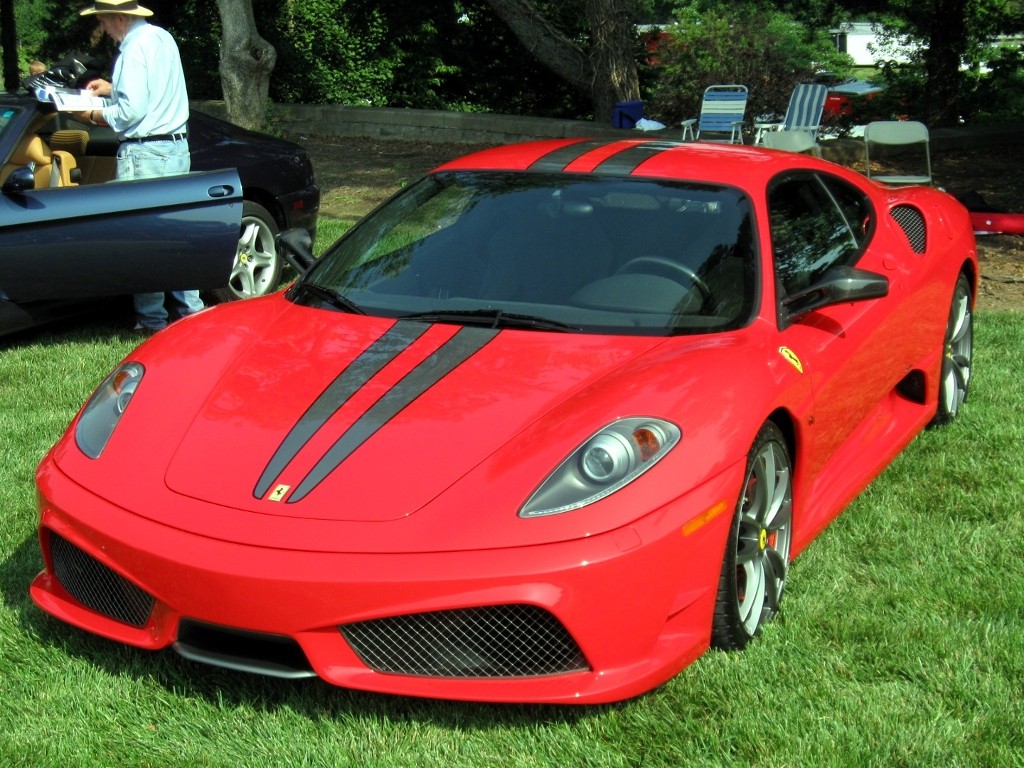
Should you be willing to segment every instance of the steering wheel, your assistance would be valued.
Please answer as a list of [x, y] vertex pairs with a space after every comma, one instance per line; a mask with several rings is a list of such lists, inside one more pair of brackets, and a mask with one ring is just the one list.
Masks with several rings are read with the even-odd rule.
[[697, 288], [702, 297], [702, 306], [706, 305], [711, 296], [711, 290], [704, 280], [688, 267], [665, 257], [652, 255], [647, 255], [631, 259], [616, 270], [616, 274], [637, 273], [649, 273], [662, 275], [684, 286], [692, 286]]

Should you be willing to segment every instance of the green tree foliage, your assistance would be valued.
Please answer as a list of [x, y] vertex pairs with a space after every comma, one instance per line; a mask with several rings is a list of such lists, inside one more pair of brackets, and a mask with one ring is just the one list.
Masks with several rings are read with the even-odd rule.
[[5, 26], [0, 36], [4, 41], [10, 36], [12, 44], [5, 46], [0, 43], [0, 53], [6, 66], [10, 63], [14, 68], [19, 80], [28, 74], [28, 63], [37, 59], [49, 63], [52, 51], [47, 44], [52, 33], [51, 20], [55, 15], [67, 15], [67, 9], [59, 8], [55, 0], [2, 0], [5, 7], [4, 19], [13, 11], [13, 23], [10, 29]]
[[[261, 33], [279, 53], [269, 92], [273, 101], [486, 111], [576, 117], [587, 114], [587, 102], [536, 61], [496, 16], [484, 0], [397, 0], [383, 3], [366, 0], [254, 0], [254, 11]], [[170, 28], [179, 42], [193, 98], [220, 98], [216, 55], [221, 23], [211, 3], [189, 0], [181, 3]], [[565, 6], [581, 7], [579, 0], [556, 4], [559, 21], [576, 19]]]
[[[742, 82], [752, 89], [748, 115], [783, 111], [792, 86], [816, 68], [845, 71], [827, 31], [841, 21], [876, 20], [921, 44], [911, 63], [885, 63], [880, 76], [887, 82], [888, 111], [937, 121], [1021, 118], [1022, 49], [1018, 46], [992, 46], [995, 34], [1024, 31], [1023, 0], [799, 0], [640, 0], [627, 11], [636, 22], [676, 22], [659, 57], [664, 67], [642, 67], [641, 87], [647, 114], [669, 124], [697, 114], [703, 88], [712, 83]], [[593, 116], [591, 99], [548, 70], [497, 16], [485, 0], [253, 0], [257, 26], [279, 55], [270, 83], [272, 100], [469, 110], [573, 118]], [[87, 1], [69, 4], [50, 0], [14, 0], [18, 33], [19, 69], [35, 56], [51, 63], [76, 49], [110, 61], [117, 52], [108, 40], [95, 41], [96, 20], [76, 13]], [[146, 0], [156, 23], [169, 29], [179, 42], [192, 98], [222, 98], [218, 68], [221, 28], [216, 3], [207, 0]], [[531, 0], [538, 13], [584, 51], [591, 45], [585, 0]], [[645, 59], [638, 44], [637, 60]]]
[[273, 80], [271, 95], [274, 100], [289, 102], [358, 104], [386, 106], [397, 62], [392, 52], [387, 50], [387, 21], [379, 10], [356, 2], [332, 0], [304, 0], [300, 2], [272, 0], [255, 0], [254, 9], [262, 32], [278, 51], [278, 61]]
[[979, 122], [1008, 122], [1024, 120], [1024, 46], [1007, 44], [996, 46], [987, 61], [987, 72], [982, 73], [976, 68], [968, 73], [968, 97], [961, 102], [965, 112], [973, 120]]
[[[892, 38], [908, 42], [914, 47], [909, 62], [885, 61], [882, 49], [882, 75], [893, 108], [935, 126], [957, 124], [965, 119], [986, 118], [992, 113], [983, 103], [985, 98], [993, 97], [1005, 103], [1020, 103], [1019, 90], [1014, 89], [1014, 77], [1007, 77], [1006, 67], [1013, 67], [1014, 55], [996, 43], [998, 36], [1024, 32], [1024, 3], [1018, 0], [839, 0], [836, 4], [852, 19], [877, 21], [889, 31]], [[1021, 72], [1017, 55], [1017, 78]]]
[[219, 71], [221, 23], [216, 3], [187, 1], [180, 4], [177, 12], [171, 17], [153, 17], [173, 35], [178, 44], [187, 81], [189, 96], [194, 99], [222, 99], [222, 92]]
[[748, 116], [778, 114], [785, 111], [793, 87], [812, 78], [817, 68], [843, 72], [851, 66], [850, 58], [837, 52], [827, 33], [810, 31], [787, 13], [748, 3], [709, 6], [699, 2], [682, 2], [677, 7], [675, 21], [656, 53], [662, 65], [656, 71], [647, 112], [670, 126], [698, 114], [703, 91], [709, 85], [734, 83], [746, 85], [749, 89]]
[[28, 61], [43, 58], [43, 48], [46, 38], [44, 21], [53, 7], [53, 0], [22, 0], [14, 3], [14, 9], [18, 42], [19, 62], [23, 71], [27, 68]]
[[[51, 64], [74, 52], [88, 53], [106, 62], [112, 62], [117, 49], [109, 38], [99, 33], [95, 16], [80, 17], [79, 11], [87, 6], [88, 2], [65, 3], [54, 0], [17, 0], [18, 4], [35, 1], [39, 11], [37, 31], [41, 41], [37, 57]], [[168, 0], [152, 0], [143, 4], [155, 12], [158, 23], [166, 27], [165, 7], [173, 4]], [[28, 34], [27, 28], [23, 33]]]
[[[458, 76], [449, 80], [449, 86], [463, 103], [477, 105], [482, 110], [527, 115], [540, 115], [571, 119], [592, 117], [592, 105], [588, 95], [576, 89], [541, 63], [498, 16], [486, 0], [471, 0], [462, 5], [465, 23], [458, 37], [457, 50], [452, 58], [459, 70]], [[538, 9], [553, 24], [573, 39], [580, 39], [586, 34], [582, 0], [545, 0], [536, 4]]]

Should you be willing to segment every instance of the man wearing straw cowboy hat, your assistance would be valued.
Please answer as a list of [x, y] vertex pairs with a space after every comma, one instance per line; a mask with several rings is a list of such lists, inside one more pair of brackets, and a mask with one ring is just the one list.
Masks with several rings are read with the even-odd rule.
[[[176, 42], [167, 31], [145, 21], [153, 13], [135, 0], [96, 0], [93, 5], [80, 11], [81, 16], [95, 15], [100, 29], [118, 44], [120, 52], [113, 67], [112, 82], [94, 79], [87, 87], [94, 95], [110, 97], [110, 106], [77, 114], [79, 120], [98, 125], [109, 125], [116, 133], [120, 143], [117, 154], [117, 178], [129, 179], [181, 174], [190, 171], [190, 157], [187, 135], [189, 108], [184, 75]], [[169, 317], [163, 292], [135, 295], [136, 330], [151, 332], [165, 327]], [[197, 291], [174, 291], [169, 294], [181, 317], [204, 308]]]

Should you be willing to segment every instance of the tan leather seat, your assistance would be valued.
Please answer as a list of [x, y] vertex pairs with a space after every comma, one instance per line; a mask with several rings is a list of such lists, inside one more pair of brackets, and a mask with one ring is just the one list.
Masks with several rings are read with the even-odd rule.
[[77, 129], [63, 129], [53, 132], [50, 137], [49, 144], [51, 150], [70, 152], [77, 160], [86, 155], [90, 136], [89, 131]]
[[75, 158], [80, 174], [79, 183], [85, 185], [90, 184], [103, 183], [114, 179], [116, 175], [116, 159], [112, 156], [94, 155], [88, 154], [88, 147], [90, 136], [89, 131], [77, 129], [61, 129], [53, 133], [50, 138], [50, 146], [53, 151], [61, 150], [70, 152]]
[[[0, 184], [17, 168], [34, 164], [35, 189], [50, 187], [72, 186], [71, 171], [78, 166], [73, 156], [67, 151], [51, 151], [37, 134], [25, 138], [0, 172]], [[58, 175], [54, 177], [55, 165]]]

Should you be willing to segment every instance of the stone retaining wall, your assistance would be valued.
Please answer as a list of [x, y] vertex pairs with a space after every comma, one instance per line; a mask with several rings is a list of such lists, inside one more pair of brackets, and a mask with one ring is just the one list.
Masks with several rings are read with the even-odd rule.
[[[625, 137], [636, 132], [593, 122], [524, 117], [494, 114], [329, 105], [278, 104], [271, 105], [267, 120], [281, 133], [370, 138], [401, 141], [428, 141], [463, 144], [498, 144], [537, 139], [599, 136], [604, 137]], [[1024, 124], [988, 125], [936, 130], [931, 133], [932, 153], [955, 147], [982, 146], [1018, 143], [1024, 138]], [[847, 139], [822, 142], [825, 158], [848, 163], [862, 156], [863, 148], [860, 140]], [[223, 101], [193, 102], [193, 108], [221, 117], [226, 115]], [[643, 135], [674, 140], [680, 138], [678, 129], [669, 128]]]

